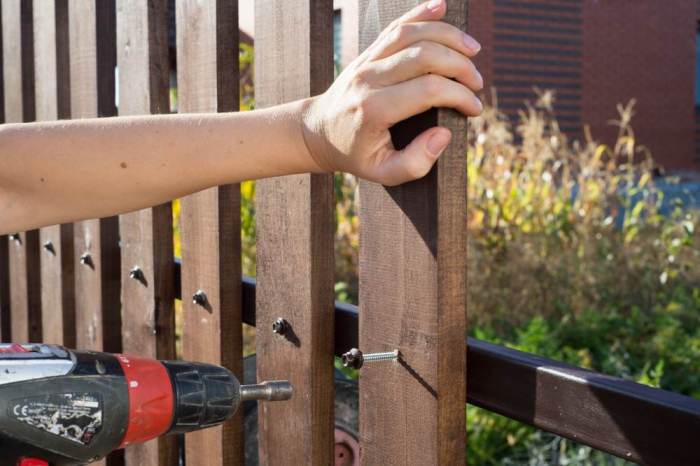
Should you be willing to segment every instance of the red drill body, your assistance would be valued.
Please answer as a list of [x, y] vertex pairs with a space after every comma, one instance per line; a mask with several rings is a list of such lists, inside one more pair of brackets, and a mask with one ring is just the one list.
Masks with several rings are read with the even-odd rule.
[[288, 382], [267, 382], [259, 385], [241, 386], [231, 372], [221, 366], [181, 361], [161, 361], [116, 354], [68, 350], [58, 346], [40, 344], [32, 345], [0, 344], [0, 466], [69, 466], [86, 464], [104, 457], [113, 450], [152, 439], [164, 434], [188, 432], [221, 424], [234, 414], [243, 399], [281, 400], [291, 398], [292, 390]]

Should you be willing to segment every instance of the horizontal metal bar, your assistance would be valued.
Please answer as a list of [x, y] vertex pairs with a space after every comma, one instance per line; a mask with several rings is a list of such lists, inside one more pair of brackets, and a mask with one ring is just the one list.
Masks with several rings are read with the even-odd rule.
[[[700, 437], [700, 400], [575, 367], [563, 363], [478, 340], [469, 338], [467, 342], [468, 374], [467, 398], [469, 403], [628, 460], [647, 465], [700, 465], [700, 449], [694, 442]], [[339, 355], [358, 344], [358, 312], [356, 306], [335, 302], [335, 354]], [[243, 322], [255, 326], [255, 279], [243, 278]], [[176, 264], [176, 290], [179, 296], [179, 264]]]

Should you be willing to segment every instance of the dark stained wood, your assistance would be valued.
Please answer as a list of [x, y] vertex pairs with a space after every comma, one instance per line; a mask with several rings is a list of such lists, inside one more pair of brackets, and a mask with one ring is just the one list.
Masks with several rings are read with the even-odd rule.
[[[160, 359], [175, 359], [175, 335], [173, 266], [172, 206], [168, 203], [163, 205], [120, 216], [122, 299], [122, 340], [125, 353]], [[124, 90], [119, 97], [119, 115], [128, 115], [169, 112], [168, 0], [122, 0], [117, 3], [117, 60], [119, 71], [119, 88]], [[130, 446], [125, 449], [126, 465], [176, 465], [178, 460], [177, 437], [166, 436], [143, 444]], [[136, 266], [142, 275], [129, 276]]]
[[[67, 0], [48, 2], [41, 0], [34, 0], [33, 16], [34, 26], [34, 63], [35, 71], [36, 117], [38, 121], [55, 120], [59, 118], [67, 118], [70, 114], [70, 99], [68, 49], [68, 7]], [[42, 333], [44, 342], [75, 347], [75, 323], [73, 229], [72, 224], [43, 227], [39, 233], [41, 273]]]
[[647, 465], [700, 465], [700, 452], [695, 444], [700, 427], [700, 400], [572, 366], [545, 358], [473, 339], [468, 340], [469, 375], [469, 403], [476, 405], [636, 463]]
[[[333, 464], [333, 288], [334, 280], [333, 257], [333, 203], [332, 176], [305, 174], [259, 181], [257, 187], [257, 275], [257, 370], [259, 379], [289, 379], [294, 386], [295, 396], [288, 402], [271, 404], [258, 411], [260, 465], [300, 464], [325, 465]], [[329, 86], [333, 78], [332, 29], [332, 0], [327, 0], [261, 0], [256, 3], [256, 84], [256, 106], [265, 107], [319, 94]], [[271, 325], [280, 316], [291, 325], [291, 334], [284, 337], [272, 333]]]
[[[74, 232], [75, 246], [74, 250], [76, 293], [77, 346], [82, 349], [93, 349], [111, 351], [121, 351], [121, 328], [119, 288], [120, 280], [120, 257], [118, 241], [118, 218], [113, 217], [105, 219], [97, 219], [76, 223]], [[114, 96], [115, 35], [115, 6], [112, 0], [84, 0], [69, 3], [70, 64], [71, 90], [71, 113], [73, 118], [85, 118], [100, 116], [111, 116], [115, 115]], [[89, 254], [89, 263], [83, 264], [79, 258], [85, 254]]]
[[[398, 363], [365, 365], [360, 376], [360, 420], [362, 463], [367, 465], [384, 464], [465, 464], [465, 383], [466, 367], [464, 349], [466, 312], [466, 119], [449, 110], [434, 110], [396, 126], [392, 135], [397, 147], [403, 146], [422, 130], [437, 125], [445, 126], [453, 130], [453, 141], [429, 175], [418, 181], [389, 189], [367, 181], [361, 183], [360, 316], [360, 348], [365, 352], [400, 350], [402, 357]], [[365, 49], [392, 20], [419, 3], [414, 0], [379, 2], [363, 0], [360, 8], [361, 48]], [[464, 30], [467, 16], [467, 0], [450, 0], [445, 20]]]
[[[3, 25], [2, 29], [3, 39], [4, 100], [5, 122], [33, 122], [35, 114], [32, 8], [31, 0], [12, 0], [1, 3]], [[11, 338], [18, 342], [41, 341], [40, 269], [38, 251], [38, 230], [19, 234], [17, 240], [9, 241], [9, 278], [11, 317]]]
[[7, 342], [11, 341], [10, 305], [9, 292], [9, 262], [8, 251], [7, 236], [0, 236], [0, 342]]
[[[237, 184], [206, 190], [183, 199], [181, 207], [183, 322], [183, 359], [223, 364], [240, 377], [242, 373], [242, 357], [240, 269], [240, 189]], [[178, 108], [180, 112], [209, 112], [238, 110], [238, 35], [237, 2], [230, 0], [210, 0], [204, 1], [185, 0], [176, 2], [177, 57], [178, 71]], [[243, 464], [243, 438], [240, 412], [223, 426], [185, 435], [186, 463], [216, 466]], [[205, 305], [194, 304], [191, 297], [198, 290], [204, 291], [207, 299]]]
[[[78, 348], [121, 352], [120, 256], [119, 245], [118, 217], [81, 221], [74, 225], [74, 258], [76, 293], [76, 344]], [[115, 0], [71, 0], [69, 4], [70, 90], [72, 118], [85, 118], [101, 116], [114, 116], [116, 112], [114, 100], [115, 90], [114, 73], [116, 62]], [[112, 453], [105, 463], [116, 466], [123, 463], [123, 451]], [[87, 264], [82, 264], [79, 257], [88, 253], [90, 258]]]
[[[7, 236], [0, 236], [0, 342], [6, 342], [10, 341], [10, 310], [9, 287], [9, 261], [7, 245]], [[3, 55], [2, 10], [0, 6], [0, 123], [5, 123], [4, 98]]]

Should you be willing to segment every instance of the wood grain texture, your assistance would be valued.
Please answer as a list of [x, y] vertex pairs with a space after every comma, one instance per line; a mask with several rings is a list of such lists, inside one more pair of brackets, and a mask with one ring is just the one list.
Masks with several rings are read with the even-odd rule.
[[[4, 90], [4, 107], [6, 122], [15, 123], [33, 121], [35, 117], [32, 6], [31, 0], [10, 0], [1, 2], [2, 15]], [[38, 230], [25, 233], [20, 233], [17, 240], [9, 241], [9, 293], [11, 313], [11, 338], [18, 342], [41, 341], [40, 269], [38, 251]]]
[[[170, 202], [156, 207], [120, 216], [122, 299], [122, 340], [124, 353], [159, 359], [175, 359], [175, 331], [173, 269], [172, 207]], [[119, 70], [119, 89], [123, 89], [119, 97], [119, 115], [169, 113], [168, 0], [117, 0], [117, 62]], [[130, 446], [125, 449], [125, 463], [130, 466], [176, 465], [178, 458], [177, 437], [166, 436], [143, 444]], [[130, 276], [131, 269], [138, 267], [142, 275]]]
[[[77, 348], [121, 352], [120, 254], [119, 245], [118, 217], [81, 221], [74, 225], [74, 258], [76, 293], [76, 344]], [[84, 118], [116, 115], [114, 73], [116, 62], [115, 0], [71, 0], [69, 4], [70, 90], [72, 118]], [[123, 450], [114, 453], [100, 463], [112, 466], [123, 464]], [[87, 264], [82, 264], [79, 257], [88, 253], [90, 258]]]
[[[434, 169], [424, 179], [389, 189], [370, 182], [361, 182], [360, 317], [360, 348], [366, 352], [400, 350], [402, 357], [398, 363], [365, 365], [360, 376], [360, 420], [362, 465], [453, 465], [465, 463], [465, 386], [466, 362], [464, 349], [466, 314], [466, 120], [452, 110], [431, 110], [392, 129], [395, 145], [402, 147], [422, 130], [437, 125], [448, 127], [453, 133], [453, 141], [442, 155]], [[379, 2], [362, 0], [360, 14], [361, 49], [365, 49], [391, 21], [418, 3], [414, 0]], [[464, 30], [466, 26], [467, 0], [450, 0], [445, 20]]]
[[[0, 236], [0, 342], [6, 342], [10, 341], [10, 310], [9, 287], [9, 261], [7, 245], [8, 236]], [[3, 34], [2, 9], [0, 6], [0, 123], [5, 123], [5, 110], [4, 89], [3, 54]]]
[[[70, 95], [68, 49], [68, 0], [58, 0], [54, 2], [46, 2], [42, 0], [34, 0], [33, 6], [36, 115], [38, 122], [70, 117]], [[41, 277], [42, 335], [44, 342], [75, 347], [75, 323], [73, 229], [72, 224], [43, 227], [39, 233]]]
[[9, 264], [7, 236], [0, 236], [0, 342], [7, 342], [11, 341], [10, 303], [9, 292]]
[[[259, 413], [259, 453], [261, 465], [299, 464], [326, 465], [333, 463], [333, 291], [334, 279], [333, 256], [333, 175], [313, 175], [306, 174], [259, 181], [257, 185], [257, 332], [256, 336], [258, 379], [289, 379], [296, 393], [289, 402], [262, 404]], [[266, 107], [319, 94], [329, 86], [333, 78], [332, 31], [332, 0], [301, 0], [293, 2], [278, 0], [259, 0], [256, 4], [255, 84], [256, 106]], [[283, 337], [271, 332], [272, 322], [282, 316], [291, 326], [291, 332]]]
[[[181, 207], [183, 320], [183, 358], [225, 365], [239, 377], [242, 373], [240, 221], [240, 185], [230, 185], [206, 190], [183, 199]], [[178, 72], [178, 106], [180, 112], [210, 112], [239, 110], [238, 70], [238, 35], [237, 2], [230, 0], [184, 0], [176, 2], [177, 56]], [[222, 426], [185, 435], [186, 461], [190, 464], [218, 466], [243, 464], [243, 437], [240, 412]], [[200, 289], [207, 297], [205, 305], [193, 304], [191, 296]]]

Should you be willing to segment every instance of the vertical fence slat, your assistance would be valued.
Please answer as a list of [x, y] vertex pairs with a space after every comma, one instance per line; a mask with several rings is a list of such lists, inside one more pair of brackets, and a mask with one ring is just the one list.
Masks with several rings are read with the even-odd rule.
[[[5, 110], [6, 122], [25, 122], [34, 120], [34, 81], [32, 7], [31, 0], [10, 0], [2, 2], [3, 40], [3, 55]], [[17, 239], [9, 242], [10, 300], [11, 314], [11, 338], [17, 342], [41, 341], [41, 320], [40, 271], [38, 251], [39, 235], [37, 230], [18, 234]]]
[[[333, 289], [334, 281], [333, 258], [333, 175], [311, 175], [305, 174], [259, 181], [257, 189], [257, 274], [257, 370], [259, 379], [288, 379], [294, 384], [295, 396], [288, 402], [270, 404], [259, 410], [259, 452], [261, 465], [297, 464], [324, 465], [333, 464]], [[333, 78], [332, 25], [332, 0], [302, 0], [291, 2], [280, 0], [260, 0], [256, 2], [255, 84], [256, 107], [261, 108], [319, 94], [329, 86]], [[293, 337], [287, 338], [271, 333], [272, 322], [282, 316], [291, 326]]]
[[[465, 410], [466, 254], [466, 119], [449, 110], [433, 110], [400, 125], [395, 130], [393, 140], [405, 142], [422, 130], [439, 124], [453, 130], [453, 141], [430, 174], [421, 180], [393, 188], [387, 188], [368, 182], [361, 183], [360, 320], [360, 348], [367, 352], [400, 349], [403, 358], [398, 364], [365, 366], [360, 377], [360, 422], [362, 463], [367, 465], [382, 464], [465, 464]], [[387, 2], [362, 0], [360, 21], [362, 49], [366, 48], [389, 22], [417, 4], [417, 0], [398, 0]], [[449, 0], [446, 20], [464, 30], [466, 26], [467, 0]]]
[[7, 236], [0, 236], [0, 342], [10, 342], [10, 311], [9, 288], [9, 264], [8, 251]]
[[[238, 184], [205, 190], [181, 200], [183, 322], [183, 359], [223, 364], [240, 377], [242, 373], [240, 224], [240, 189]], [[238, 29], [237, 2], [230, 0], [184, 0], [176, 2], [178, 108], [180, 112], [210, 112], [239, 110], [238, 70]], [[223, 426], [189, 434], [185, 438], [187, 464], [204, 464], [213, 466], [242, 464], [243, 457], [241, 419], [240, 412]], [[191, 298], [200, 289], [206, 294], [206, 303], [202, 305], [194, 304]]]
[[[122, 298], [122, 325], [123, 349], [125, 353], [160, 359], [175, 359], [175, 339], [173, 263], [172, 212], [171, 202], [156, 207], [120, 216]], [[117, 0], [117, 61], [119, 72], [119, 115], [169, 113], [168, 0]], [[127, 447], [125, 452], [126, 465], [177, 465], [177, 437], [167, 436], [144, 444]]]
[[[67, 0], [60, 0], [49, 2], [34, 0], [33, 8], [36, 115], [37, 120], [44, 121], [70, 117], [68, 71], [68, 35]], [[42, 228], [39, 233], [42, 249], [40, 253], [41, 273], [42, 335], [44, 342], [65, 345], [69, 347], [75, 346], [75, 330], [73, 230], [72, 223]]]
[[[8, 342], [10, 339], [10, 311], [9, 288], [9, 260], [8, 253], [7, 236], [0, 236], [0, 342]], [[3, 39], [2, 8], [0, 6], [0, 124], [5, 123], [5, 110], [4, 92]]]
[[[74, 246], [76, 317], [76, 344], [78, 348], [121, 352], [120, 263], [118, 217], [81, 221], [74, 225]], [[116, 112], [114, 99], [116, 54], [115, 41], [115, 0], [70, 0], [69, 5], [70, 89], [71, 117], [76, 118], [86, 118], [102, 116], [114, 116]], [[106, 463], [112, 465], [123, 464], [123, 451], [110, 455]]]

